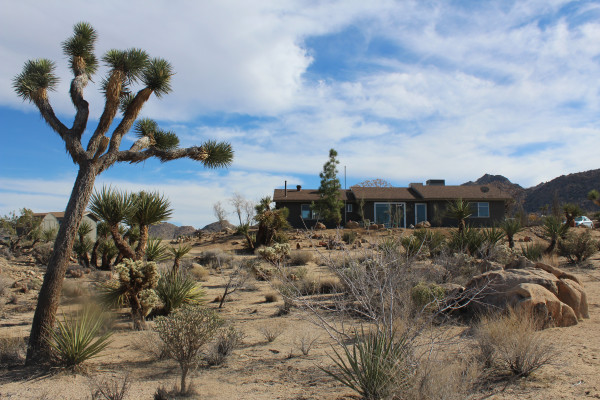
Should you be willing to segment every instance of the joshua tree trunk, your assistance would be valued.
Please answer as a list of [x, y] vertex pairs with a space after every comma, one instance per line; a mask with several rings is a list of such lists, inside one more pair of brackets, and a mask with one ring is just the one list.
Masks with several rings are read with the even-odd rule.
[[124, 258], [128, 258], [134, 260], [135, 258], [135, 253], [131, 248], [128, 243], [121, 235], [119, 231], [118, 225], [111, 225], [110, 228], [111, 234], [116, 246], [119, 251], [119, 255], [118, 258], [122, 260]]
[[137, 295], [130, 295], [130, 304], [132, 312], [132, 318], [135, 330], [144, 330], [146, 327], [145, 317], [144, 315], [143, 308], [140, 303]]
[[514, 236], [510, 235], [506, 235], [508, 236], [509, 247], [510, 249], [514, 248]]
[[145, 254], [147, 246], [149, 231], [149, 227], [146, 225], [140, 225], [140, 235], [137, 248], [136, 247], [135, 256], [135, 260], [142, 260]]
[[98, 238], [94, 244], [94, 245], [92, 249], [90, 261], [90, 265], [94, 268], [97, 268], [97, 257], [98, 259], [97, 252], [98, 248], [100, 244], [100, 240]]
[[44, 356], [45, 351], [48, 347], [46, 342], [47, 332], [53, 325], [60, 298], [63, 280], [70, 260], [71, 252], [77, 233], [78, 228], [91, 195], [97, 173], [95, 166], [88, 164], [81, 167], [75, 182], [66, 210], [64, 219], [59, 229], [56, 239], [53, 252], [47, 268], [42, 286], [39, 293], [37, 306], [34, 315], [27, 353], [27, 363], [31, 364], [40, 357]]

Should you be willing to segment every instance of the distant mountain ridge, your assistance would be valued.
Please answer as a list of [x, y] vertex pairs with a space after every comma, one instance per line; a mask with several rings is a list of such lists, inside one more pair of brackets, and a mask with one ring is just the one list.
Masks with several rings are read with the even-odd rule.
[[193, 226], [182, 226], [180, 227], [170, 223], [167, 222], [159, 224], [150, 226], [149, 230], [149, 234], [151, 237], [155, 237], [167, 240], [175, 239], [180, 236], [189, 236], [193, 234], [196, 230]]
[[550, 209], [556, 195], [560, 204], [567, 203], [573, 203], [579, 205], [582, 209], [590, 211], [598, 211], [598, 207], [594, 203], [587, 199], [587, 195], [591, 189], [600, 190], [600, 169], [595, 169], [566, 175], [562, 175], [550, 181], [541, 183], [535, 186], [526, 189], [519, 185], [511, 182], [509, 179], [501, 175], [496, 175], [486, 174], [474, 182], [470, 181], [462, 185], [493, 185], [510, 194], [515, 200], [516, 205], [521, 204], [526, 212], [536, 212], [547, 205]]

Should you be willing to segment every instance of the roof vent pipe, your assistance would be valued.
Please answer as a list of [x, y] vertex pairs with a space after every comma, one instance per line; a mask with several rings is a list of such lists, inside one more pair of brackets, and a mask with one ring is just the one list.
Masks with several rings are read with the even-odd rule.
[[284, 197], [287, 197], [287, 180], [285, 180], [284, 189]]

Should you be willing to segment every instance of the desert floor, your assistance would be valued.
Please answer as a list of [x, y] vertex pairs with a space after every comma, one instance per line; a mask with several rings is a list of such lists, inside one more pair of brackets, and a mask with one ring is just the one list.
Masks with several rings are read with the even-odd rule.
[[[264, 295], [276, 292], [269, 282], [252, 280], [247, 282], [244, 290], [237, 291], [219, 312], [223, 318], [245, 334], [242, 345], [220, 366], [199, 368], [191, 376], [197, 395], [191, 398], [212, 399], [354, 399], [360, 398], [324, 373], [319, 367], [330, 367], [333, 341], [326, 332], [309, 321], [304, 311], [293, 309], [290, 314], [277, 316], [283, 300], [267, 303]], [[158, 359], [152, 350], [157, 347], [151, 331], [133, 331], [125, 309], [116, 316], [114, 340], [99, 357], [89, 361], [84, 372], [74, 373], [57, 369], [49, 372], [13, 363], [0, 369], [0, 399], [89, 399], [93, 382], [109, 377], [121, 379], [128, 374], [131, 384], [128, 399], [151, 399], [159, 385], [169, 388], [178, 383], [179, 369], [174, 361]], [[552, 365], [545, 366], [529, 378], [516, 381], [500, 381], [476, 394], [472, 398], [509, 399], [563, 399], [600, 398], [600, 323], [598, 318], [600, 305], [600, 253], [596, 253], [584, 266], [569, 265], [561, 258], [559, 267], [578, 276], [586, 287], [591, 317], [570, 328], [551, 328], [542, 332], [557, 346], [558, 354]], [[28, 337], [37, 295], [35, 289], [23, 294], [16, 288], [7, 288], [0, 300], [0, 337]], [[13, 282], [29, 281], [43, 277], [43, 270], [25, 257], [11, 260], [0, 258], [1, 276]], [[242, 248], [242, 237], [218, 234], [194, 244], [191, 257], [209, 249], [233, 252]], [[222, 293], [227, 271], [223, 273], [212, 273], [204, 283], [209, 301]], [[302, 337], [319, 337], [309, 355], [301, 354], [298, 344]], [[63, 313], [77, 309], [83, 300], [65, 298], [61, 307]], [[269, 344], [261, 331], [264, 327], [282, 330], [282, 334]], [[85, 287], [93, 277], [94, 273], [78, 278], [66, 278], [67, 282]], [[301, 233], [291, 240], [292, 247], [301, 242], [302, 248], [309, 252], [310, 242]], [[325, 276], [327, 271], [316, 263], [310, 263], [312, 274]], [[374, 244], [378, 239], [378, 233], [360, 234]], [[452, 329], [465, 332], [469, 327], [458, 322]], [[335, 257], [335, 252], [321, 249], [321, 253]], [[517, 237], [534, 236], [531, 232], [523, 232]], [[594, 236], [600, 239], [600, 231], [593, 231]], [[208, 303], [209, 307], [217, 308], [218, 303]]]

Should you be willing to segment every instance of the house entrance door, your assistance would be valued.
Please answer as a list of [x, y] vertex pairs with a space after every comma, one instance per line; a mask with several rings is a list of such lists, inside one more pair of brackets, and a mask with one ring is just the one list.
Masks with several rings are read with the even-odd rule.
[[387, 227], [399, 227], [404, 228], [406, 227], [405, 220], [405, 203], [375, 203], [375, 208], [374, 212], [375, 216], [375, 223], [379, 224], [383, 224]]

